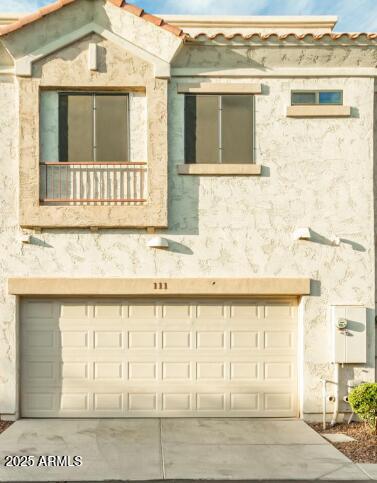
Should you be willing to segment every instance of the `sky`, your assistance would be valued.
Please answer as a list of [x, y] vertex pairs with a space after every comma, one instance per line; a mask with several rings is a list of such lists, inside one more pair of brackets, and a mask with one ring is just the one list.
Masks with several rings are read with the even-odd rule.
[[[335, 15], [340, 18], [335, 30], [340, 31], [358, 31], [377, 32], [377, 0], [133, 0], [129, 3], [135, 3], [151, 13], [161, 14], [166, 13], [184, 14], [245, 15]], [[0, 0], [0, 12], [30, 12], [54, 0]]]

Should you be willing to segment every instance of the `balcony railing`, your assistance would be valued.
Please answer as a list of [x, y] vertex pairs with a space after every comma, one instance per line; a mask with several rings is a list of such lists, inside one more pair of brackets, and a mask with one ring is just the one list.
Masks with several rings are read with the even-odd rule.
[[146, 186], [147, 168], [146, 163], [142, 162], [45, 162], [40, 164], [40, 203], [48, 205], [143, 205], [147, 200]]

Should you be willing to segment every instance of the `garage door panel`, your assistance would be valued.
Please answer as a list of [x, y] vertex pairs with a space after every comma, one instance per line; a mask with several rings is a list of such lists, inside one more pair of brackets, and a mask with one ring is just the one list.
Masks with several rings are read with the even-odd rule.
[[128, 349], [134, 350], [145, 349], [158, 349], [158, 335], [156, 331], [144, 331], [136, 330], [134, 331], [128, 331]]
[[203, 330], [199, 330], [196, 334], [196, 349], [225, 349], [226, 345], [226, 335], [224, 331], [214, 331], [216, 330], [209, 331]]
[[148, 323], [161, 316], [161, 308], [157, 302], [134, 302], [129, 304], [128, 307], [129, 318], [135, 320], [144, 320]]
[[260, 344], [262, 339], [261, 333], [256, 331], [236, 330], [232, 330], [230, 333], [230, 348], [234, 350], [243, 349], [251, 350], [260, 348]]
[[31, 361], [25, 364], [24, 368], [25, 374], [30, 384], [35, 384], [41, 381], [45, 384], [56, 384], [59, 380], [60, 376], [59, 369], [59, 363], [57, 362], [51, 361]]
[[215, 320], [217, 323], [225, 319], [227, 312], [227, 308], [224, 304], [214, 303], [202, 303], [196, 307], [196, 315], [197, 319], [200, 319], [204, 321], [210, 321]]
[[112, 303], [107, 303], [104, 302], [100, 303], [94, 303], [94, 313], [93, 315], [94, 319], [104, 319], [102, 318], [111, 319], [117, 319], [121, 318], [128, 317], [128, 306], [124, 307], [122, 304]]
[[31, 352], [35, 353], [39, 350], [52, 350], [58, 348], [58, 340], [57, 335], [55, 331], [46, 329], [45, 330], [38, 329], [34, 330], [28, 330], [25, 332], [24, 343], [25, 349], [27, 352]]
[[74, 380], [87, 380], [89, 377], [89, 362], [84, 362], [77, 361], [79, 362], [68, 362], [60, 364], [61, 368], [61, 373], [62, 377], [65, 381]]
[[117, 411], [121, 412], [124, 408], [123, 393], [107, 393], [103, 394], [94, 394], [94, 410], [101, 411]]
[[56, 318], [57, 315], [56, 310], [60, 307], [52, 301], [26, 300], [24, 300], [22, 307], [21, 312], [24, 323], [32, 323], [34, 319], [42, 320], [43, 319], [51, 319]]
[[118, 349], [122, 349], [125, 345], [125, 337], [123, 332], [119, 330], [96, 330], [93, 332], [94, 342], [94, 349], [107, 349], [111, 350]]
[[244, 362], [238, 361], [240, 362], [230, 362], [230, 380], [236, 382], [250, 382], [254, 381], [254, 382], [260, 378], [261, 370], [261, 364], [257, 362], [250, 361]]
[[239, 302], [235, 303], [230, 303], [230, 318], [238, 321], [238, 323], [241, 321], [248, 324], [254, 321], [259, 321], [261, 318], [261, 314], [263, 310], [263, 307], [259, 307], [257, 303], [243, 302]]
[[153, 361], [149, 362], [137, 362], [135, 361], [128, 364], [128, 380], [132, 382], [141, 382], [145, 383], [147, 381], [156, 381], [158, 378], [158, 367], [157, 363]]
[[56, 391], [47, 392], [40, 388], [35, 388], [35, 392], [26, 392], [23, 407], [30, 417], [86, 417], [89, 411], [94, 411], [97, 417], [114, 417], [127, 415], [133, 417], [156, 417], [162, 413], [167, 416], [217, 416], [222, 417], [230, 414], [234, 416], [271, 417], [292, 417], [292, 413], [295, 409], [295, 398], [287, 390], [278, 392], [263, 392], [260, 387], [252, 388], [235, 388], [230, 391], [228, 386], [211, 393], [206, 387], [200, 388], [195, 392], [190, 392], [191, 386], [183, 390], [172, 388], [162, 391], [156, 386], [155, 390], [146, 391], [141, 387], [133, 386], [126, 392], [116, 392], [102, 388], [95, 392], [83, 392], [78, 388], [67, 388], [63, 395]]
[[279, 301], [281, 302], [270, 302], [264, 305], [264, 319], [268, 320], [271, 319], [276, 320], [274, 319], [283, 320], [295, 320], [295, 305], [291, 302]]
[[165, 382], [177, 381], [186, 382], [192, 380], [194, 369], [193, 371], [194, 365], [189, 361], [167, 361], [162, 363], [162, 380]]
[[297, 308], [293, 300], [199, 300], [91, 300], [43, 300], [24, 300], [22, 307], [21, 339], [22, 343], [22, 392], [21, 397], [22, 415], [32, 417], [44, 417], [195, 416], [297, 416]]
[[165, 349], [176, 349], [180, 350], [185, 349], [192, 349], [192, 333], [186, 330], [185, 331], [179, 330], [162, 330], [162, 347]]
[[81, 330], [76, 330], [74, 331], [63, 331], [55, 333], [56, 337], [58, 340], [60, 345], [66, 349], [74, 348], [77, 349], [85, 349], [89, 348], [90, 344], [90, 336], [89, 331]]
[[80, 320], [89, 316], [89, 309], [88, 304], [81, 302], [63, 302], [60, 306], [60, 318], [67, 320], [68, 319], [78, 319]]

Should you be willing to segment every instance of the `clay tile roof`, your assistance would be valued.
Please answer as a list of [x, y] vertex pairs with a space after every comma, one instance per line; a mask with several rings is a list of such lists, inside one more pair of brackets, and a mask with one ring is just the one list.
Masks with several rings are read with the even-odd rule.
[[[377, 40], [377, 33], [342, 33], [328, 32], [319, 34], [309, 33], [300, 34], [296, 33], [288, 33], [280, 34], [273, 32], [264, 34], [258, 33], [244, 34], [240, 32], [236, 33], [228, 34], [224, 32], [219, 32], [211, 34], [203, 32], [192, 35], [187, 34], [180, 28], [174, 25], [167, 23], [163, 19], [145, 12], [142, 8], [129, 3], [125, 0], [107, 0], [116, 6], [130, 13], [171, 33], [180, 38], [187, 40], [193, 40], [204, 38], [210, 40], [214, 40], [218, 38], [222, 38], [226, 40], [231, 40], [239, 38], [245, 40], [254, 40], [252, 39], [267, 40], [273, 38], [282, 41], [291, 38], [298, 40], [304, 40], [308, 39], [317, 40], [327, 39], [335, 41], [339, 39], [344, 38], [351, 40], [356, 40], [362, 37], [368, 40]], [[0, 26], [0, 36], [6, 35], [38, 20], [49, 14], [58, 10], [78, 0], [57, 0], [56, 2], [41, 8], [37, 11], [21, 18], [17, 21], [7, 25]]]
[[[0, 26], [0, 36], [6, 35], [38, 20], [49, 14], [58, 10], [76, 1], [77, 0], [58, 0], [53, 3], [41, 8], [37, 11], [29, 15], [22, 17], [16, 22], [6, 25]], [[159, 27], [183, 39], [188, 36], [178, 27], [166, 23], [163, 19], [147, 13], [142, 9], [124, 0], [107, 0], [114, 5]]]
[[275, 38], [278, 40], [285, 40], [291, 37], [297, 40], [303, 40], [307, 39], [320, 40], [324, 39], [337, 40], [342, 38], [346, 38], [352, 40], [356, 40], [362, 37], [364, 37], [369, 40], [377, 40], [377, 33], [366, 33], [362, 32], [352, 33], [323, 33], [319, 34], [309, 33], [297, 34], [299, 33], [288, 33], [280, 34], [272, 32], [264, 34], [260, 33], [243, 34], [242, 32], [237, 33], [227, 34], [223, 32], [219, 32], [212, 34], [201, 32], [187, 37], [192, 40], [203, 38], [210, 40], [214, 40], [220, 37], [224, 38], [226, 40], [232, 40], [236, 38], [240, 38], [244, 40], [251, 40], [255, 38], [262, 40], [267, 40], [271, 38]]

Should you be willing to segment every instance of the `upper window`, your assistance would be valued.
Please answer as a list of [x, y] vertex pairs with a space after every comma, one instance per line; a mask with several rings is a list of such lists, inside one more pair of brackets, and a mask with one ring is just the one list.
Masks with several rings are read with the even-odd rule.
[[320, 90], [318, 91], [292, 91], [291, 96], [291, 104], [294, 105], [343, 105], [343, 92], [338, 90], [334, 91], [326, 90]]
[[129, 123], [128, 94], [100, 93], [83, 93], [59, 93], [59, 160], [73, 162], [94, 162], [129, 161]]
[[185, 163], [253, 163], [253, 111], [254, 99], [252, 95], [185, 95]]

